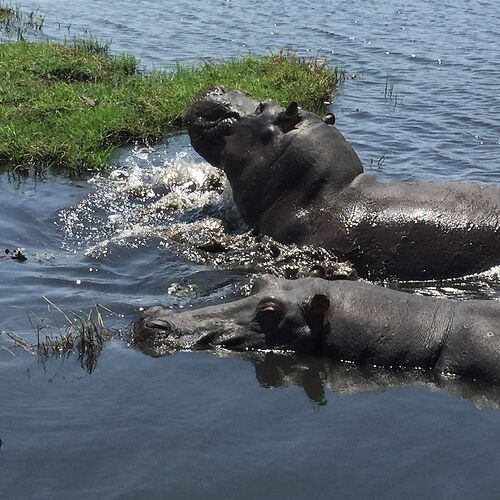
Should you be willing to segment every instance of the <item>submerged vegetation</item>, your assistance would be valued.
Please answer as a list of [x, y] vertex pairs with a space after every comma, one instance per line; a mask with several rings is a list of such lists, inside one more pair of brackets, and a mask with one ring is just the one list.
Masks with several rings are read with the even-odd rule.
[[101, 169], [106, 166], [115, 147], [136, 141], [143, 142], [158, 140], [179, 125], [177, 120], [187, 103], [205, 88], [221, 85], [243, 91], [258, 99], [269, 97], [283, 104], [295, 99], [306, 109], [317, 110], [330, 98], [336, 83], [343, 78], [343, 73], [317, 60], [304, 60], [291, 53], [280, 53], [257, 57], [249, 55], [217, 64], [207, 60], [195, 67], [180, 65], [169, 71], [156, 71], [146, 75], [138, 71], [138, 61], [130, 55], [110, 55], [109, 44], [102, 44], [92, 39], [75, 39], [67, 44], [16, 42], [0, 44], [0, 166], [21, 169], [54, 167], [77, 173]]
[[12, 15], [12, 11], [11, 8], [8, 7], [1, 4], [0, 5], [0, 20], [3, 20], [8, 18]]
[[[22, 338], [11, 332], [0, 332], [0, 349], [6, 350], [14, 355], [12, 348], [20, 348], [38, 357], [39, 361], [44, 363], [49, 359], [55, 357], [68, 357], [75, 352], [81, 367], [88, 373], [92, 373], [96, 367], [98, 358], [104, 346], [106, 340], [110, 339], [114, 334], [110, 329], [106, 327], [102, 316], [101, 309], [113, 314], [110, 310], [101, 305], [97, 305], [87, 313], [68, 311], [64, 311], [48, 299], [44, 298], [49, 305], [49, 311], [55, 312], [64, 320], [65, 326], [58, 326], [59, 320], [52, 314], [50, 319], [37, 317], [34, 326], [36, 333], [37, 340], [35, 344], [31, 344]], [[9, 348], [1, 342], [2, 334], [9, 340]]]
[[0, 0], [0, 30], [10, 36], [15, 36], [19, 40], [23, 40], [26, 35], [35, 35], [42, 31], [45, 19], [37, 10], [33, 11], [25, 11], [17, 4], [6, 4]]

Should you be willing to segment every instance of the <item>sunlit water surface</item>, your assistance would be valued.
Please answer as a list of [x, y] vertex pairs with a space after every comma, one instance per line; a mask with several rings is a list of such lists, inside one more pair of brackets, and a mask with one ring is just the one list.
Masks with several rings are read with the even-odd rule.
[[[4, 333], [0, 339], [0, 440], [0, 489], [4, 498], [414, 498], [497, 498], [500, 485], [500, 415], [497, 394], [484, 388], [468, 387], [421, 373], [391, 373], [268, 354], [251, 358], [219, 353], [183, 353], [160, 359], [149, 358], [117, 338], [107, 343], [92, 374], [86, 374], [75, 357], [38, 362], [33, 356], [13, 347]], [[21, 3], [26, 9], [38, 9], [46, 16], [44, 34], [55, 40], [89, 31], [100, 39], [112, 39], [114, 51], [128, 51], [139, 57], [145, 68], [169, 66], [208, 57], [217, 59], [290, 47], [302, 55], [318, 55], [343, 66], [355, 78], [344, 84], [332, 106], [340, 129], [356, 148], [366, 168], [384, 178], [500, 182], [499, 59], [500, 4], [493, 2], [387, 2], [376, 4], [363, 1], [314, 3], [223, 1], [46, 1]], [[0, 176], [0, 248], [25, 248], [26, 263], [0, 258], [0, 329], [34, 342], [37, 336], [57, 332], [67, 321], [49, 302], [82, 315], [101, 303], [105, 324], [124, 333], [140, 309], [156, 303], [184, 306], [228, 300], [242, 292], [249, 276], [268, 271], [284, 276], [295, 276], [314, 256], [314, 251], [292, 249], [292, 264], [267, 253], [265, 244], [246, 239], [226, 188], [217, 174], [193, 152], [186, 137], [180, 134], [152, 148], [137, 147], [117, 153], [110, 172], [90, 179], [70, 180], [59, 177], [21, 179], [5, 174]], [[444, 283], [402, 284], [403, 288], [443, 297], [500, 299], [499, 268], [483, 275]], [[207, 234], [221, 234], [221, 221], [232, 230], [233, 251], [218, 257], [198, 248]]]

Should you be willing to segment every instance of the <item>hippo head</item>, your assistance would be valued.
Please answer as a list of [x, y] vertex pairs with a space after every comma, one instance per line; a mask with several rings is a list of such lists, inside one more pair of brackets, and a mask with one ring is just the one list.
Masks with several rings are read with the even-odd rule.
[[201, 94], [187, 107], [183, 114], [182, 120], [184, 125], [188, 130], [193, 148], [212, 165], [218, 168], [222, 168], [222, 157], [225, 145], [225, 137], [229, 134], [230, 128], [243, 117], [254, 112], [259, 103], [243, 93], [236, 91], [227, 91], [221, 87], [216, 87]]
[[194, 149], [214, 166], [224, 170], [231, 184], [235, 201], [245, 221], [254, 226], [260, 217], [284, 191], [295, 198], [303, 206], [325, 188], [331, 192], [342, 188], [363, 172], [360, 160], [352, 148], [334, 125], [335, 119], [331, 113], [322, 118], [313, 113], [302, 110], [294, 101], [285, 108], [271, 100], [257, 101], [238, 91], [227, 91], [221, 86], [199, 95], [183, 114], [183, 122], [189, 133]]
[[133, 342], [148, 354], [161, 355], [177, 350], [201, 350], [219, 347], [237, 351], [264, 349], [287, 350], [304, 353], [312, 353], [320, 351], [322, 334], [330, 303], [328, 296], [315, 289], [314, 284], [321, 279], [307, 278], [292, 282], [286, 281], [279, 282], [269, 277], [259, 279], [254, 287], [251, 296], [229, 303], [196, 309], [175, 310], [163, 307], [153, 307], [143, 312], [134, 325]]

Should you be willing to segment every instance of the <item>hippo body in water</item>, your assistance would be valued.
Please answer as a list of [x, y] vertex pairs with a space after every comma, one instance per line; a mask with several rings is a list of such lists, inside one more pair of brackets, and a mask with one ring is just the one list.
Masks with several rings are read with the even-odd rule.
[[133, 340], [140, 348], [154, 356], [180, 349], [198, 350], [219, 347], [237, 351], [269, 349], [320, 355], [361, 365], [375, 365], [383, 367], [415, 367], [449, 373], [495, 385], [500, 385], [500, 302], [475, 300], [461, 301], [426, 297], [397, 291], [362, 282], [342, 281], [328, 281], [317, 278], [304, 278], [297, 280], [288, 280], [266, 277], [257, 282], [251, 295], [233, 302], [196, 309], [174, 310], [162, 307], [154, 307], [144, 311], [134, 325]]
[[300, 109], [294, 102], [285, 109], [272, 101], [258, 102], [239, 92], [217, 88], [199, 96], [184, 112], [183, 119], [195, 150], [214, 166], [224, 171], [231, 185], [234, 199], [244, 221], [258, 231], [284, 243], [311, 244], [333, 250], [340, 258], [351, 260], [361, 277], [396, 277], [400, 279], [435, 279], [460, 276], [486, 270], [500, 263], [500, 186], [442, 182], [380, 182], [373, 175], [365, 174], [358, 156], [333, 124], [335, 119], [331, 113], [323, 118]]

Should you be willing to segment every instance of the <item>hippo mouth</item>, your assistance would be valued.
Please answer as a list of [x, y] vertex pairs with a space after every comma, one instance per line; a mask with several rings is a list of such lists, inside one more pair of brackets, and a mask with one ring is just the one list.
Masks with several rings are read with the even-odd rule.
[[183, 123], [188, 129], [191, 136], [200, 134], [216, 135], [214, 134], [226, 135], [232, 126], [245, 114], [253, 110], [255, 101], [245, 96], [235, 101], [231, 97], [234, 92], [228, 92], [222, 87], [215, 87], [200, 94], [186, 109], [183, 114]]
[[231, 134], [233, 127], [243, 117], [255, 111], [258, 102], [246, 95], [235, 91], [227, 91], [222, 87], [215, 87], [200, 94], [185, 110], [182, 116], [183, 125], [187, 128], [193, 148], [212, 165], [220, 168], [225, 144], [225, 137]]
[[213, 135], [223, 136], [228, 135], [232, 126], [241, 118], [240, 114], [236, 112], [230, 112], [222, 116], [214, 119], [212, 119], [201, 116], [195, 117], [191, 123], [192, 131], [192, 135], [215, 136]]
[[[206, 350], [219, 347], [239, 351], [247, 349], [254, 342], [249, 342], [248, 332], [235, 322], [213, 318], [209, 321], [201, 321], [195, 316], [191, 318], [191, 314], [181, 313], [160, 306], [144, 311], [135, 323], [133, 331], [133, 342], [149, 354], [159, 356], [183, 350]], [[192, 327], [193, 322], [198, 327]]]

